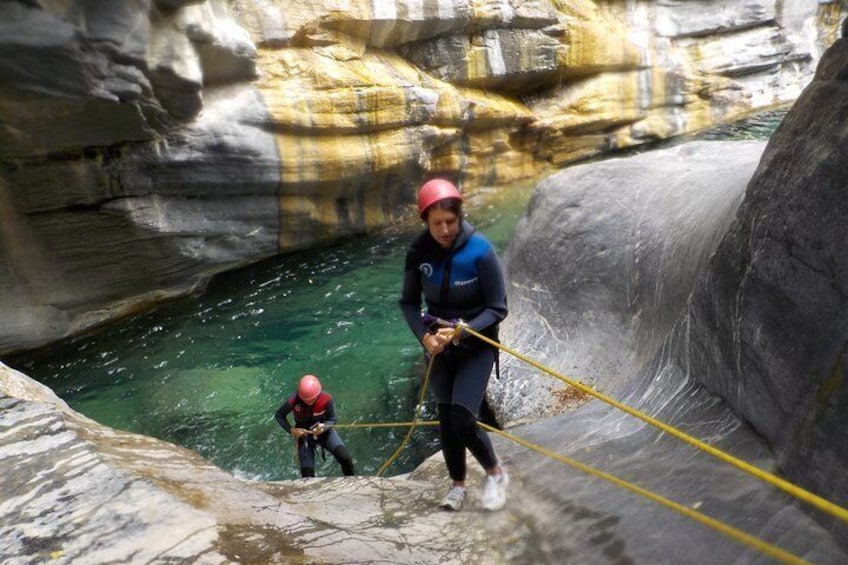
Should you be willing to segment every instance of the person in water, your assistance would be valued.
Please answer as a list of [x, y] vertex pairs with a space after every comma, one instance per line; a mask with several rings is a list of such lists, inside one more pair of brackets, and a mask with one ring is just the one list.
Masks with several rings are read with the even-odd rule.
[[[307, 374], [300, 379], [297, 389], [279, 408], [275, 414], [275, 419], [284, 430], [296, 438], [301, 477], [315, 477], [315, 452], [318, 445], [330, 452], [340, 465], [344, 476], [350, 476], [355, 474], [353, 462], [341, 438], [333, 426], [337, 422], [332, 395], [322, 390], [320, 381], [315, 375]], [[294, 427], [288, 420], [289, 412], [293, 413]]]
[[[433, 179], [423, 184], [418, 193], [418, 211], [427, 228], [409, 245], [406, 257], [400, 305], [405, 320], [424, 348], [428, 360], [434, 356], [430, 376], [438, 407], [440, 445], [452, 484], [440, 507], [449, 510], [460, 510], [466, 497], [466, 447], [487, 473], [481, 503], [486, 510], [497, 510], [505, 506], [508, 477], [498, 460], [487, 432], [476, 424], [488, 382], [498, 354], [497, 348], [471, 335], [457, 334], [455, 328], [433, 323], [434, 319], [457, 321], [496, 341], [498, 325], [507, 315], [505, 275], [493, 245], [463, 218], [461, 194], [453, 183], [443, 179]], [[422, 317], [422, 297], [427, 308]]]

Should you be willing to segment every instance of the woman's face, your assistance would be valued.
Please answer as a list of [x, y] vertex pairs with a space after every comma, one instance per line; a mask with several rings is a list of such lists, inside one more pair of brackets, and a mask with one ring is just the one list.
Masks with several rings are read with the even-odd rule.
[[453, 244], [460, 230], [460, 220], [459, 216], [451, 211], [438, 208], [433, 208], [428, 212], [426, 222], [430, 234], [442, 248], [450, 248]]

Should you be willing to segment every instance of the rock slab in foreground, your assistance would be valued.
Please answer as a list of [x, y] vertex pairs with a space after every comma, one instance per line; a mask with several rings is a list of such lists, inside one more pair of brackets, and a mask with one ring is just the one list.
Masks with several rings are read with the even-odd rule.
[[[190, 451], [150, 438], [107, 428], [76, 413], [49, 390], [24, 375], [0, 364], [0, 460], [4, 461], [0, 481], [0, 554], [7, 563], [149, 563], [160, 562], [215, 563], [241, 562], [266, 563], [390, 563], [506, 562], [505, 541], [514, 530], [509, 513], [484, 522], [482, 510], [451, 514], [435, 509], [443, 482], [360, 477], [263, 483], [238, 480]], [[513, 544], [511, 555], [522, 552], [523, 544]], [[501, 529], [495, 534], [486, 534], [486, 527]]]

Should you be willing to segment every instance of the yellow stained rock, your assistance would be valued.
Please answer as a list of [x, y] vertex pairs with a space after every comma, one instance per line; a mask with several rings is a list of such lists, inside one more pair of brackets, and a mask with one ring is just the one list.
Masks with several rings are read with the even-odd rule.
[[414, 128], [395, 129], [368, 135], [333, 136], [302, 136], [287, 134], [275, 134], [281, 166], [281, 179], [284, 184], [313, 183], [342, 178], [354, 178], [404, 166], [416, 165], [427, 157], [422, 153], [431, 147], [443, 144], [458, 135], [458, 130], [424, 126]]
[[[420, 167], [426, 170], [444, 170], [431, 162], [431, 152], [438, 147], [437, 157], [461, 163], [468, 160], [469, 146], [449, 143], [464, 133], [475, 133], [472, 139], [505, 139], [510, 131], [532, 122], [534, 115], [523, 103], [502, 96], [468, 88], [458, 88], [423, 74], [395, 55], [379, 51], [366, 52], [362, 59], [340, 62], [308, 48], [260, 49], [260, 67], [264, 73], [258, 84], [274, 131], [281, 163], [281, 180], [285, 186], [354, 178], [395, 169]], [[525, 160], [516, 155], [508, 160], [513, 163]], [[520, 176], [529, 167], [526, 163], [519, 166]], [[482, 148], [478, 142], [472, 152]]]
[[534, 118], [525, 105], [514, 100], [482, 91], [459, 88], [425, 75], [398, 56], [378, 51], [368, 52], [359, 60], [341, 62], [304, 48], [272, 50], [263, 49], [258, 53], [263, 76], [257, 83], [274, 127], [280, 130], [314, 130], [316, 134], [367, 132], [431, 123], [446, 126], [482, 128], [528, 122]]
[[570, 76], [592, 74], [609, 70], [633, 69], [644, 65], [648, 55], [642, 51], [643, 47], [636, 44], [630, 39], [628, 27], [620, 18], [621, 14], [606, 10], [594, 2], [587, 0], [554, 0], [554, 4], [559, 12], [564, 23], [564, 31], [561, 41], [568, 48], [560, 51], [564, 58], [560, 63]]
[[532, 152], [532, 144], [528, 144], [522, 129], [500, 130], [473, 132], [437, 148], [433, 153], [431, 165], [433, 171], [450, 172], [463, 179], [463, 188], [472, 194], [477, 187], [511, 183], [535, 177], [550, 169], [547, 163], [538, 159]]

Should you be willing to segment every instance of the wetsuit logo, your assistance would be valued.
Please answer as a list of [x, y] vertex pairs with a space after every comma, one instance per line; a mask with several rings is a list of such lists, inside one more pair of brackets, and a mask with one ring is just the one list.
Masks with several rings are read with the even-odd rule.
[[463, 286], [467, 285], [474, 284], [478, 281], [479, 277], [473, 277], [472, 279], [457, 281], [454, 282], [454, 286]]
[[433, 268], [431, 264], [427, 263], [423, 263], [419, 265], [419, 270], [428, 278], [432, 277], [433, 272]]

